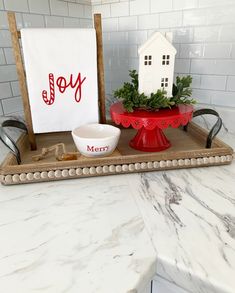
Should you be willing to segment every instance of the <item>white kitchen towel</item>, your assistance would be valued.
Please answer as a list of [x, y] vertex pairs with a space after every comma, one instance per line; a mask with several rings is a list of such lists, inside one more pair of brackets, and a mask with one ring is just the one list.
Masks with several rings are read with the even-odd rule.
[[98, 100], [97, 77], [97, 67], [96, 36], [95, 29], [21, 29], [22, 43], [30, 105], [32, 115], [33, 129], [35, 133], [62, 131], [68, 131], [84, 124], [98, 122]]

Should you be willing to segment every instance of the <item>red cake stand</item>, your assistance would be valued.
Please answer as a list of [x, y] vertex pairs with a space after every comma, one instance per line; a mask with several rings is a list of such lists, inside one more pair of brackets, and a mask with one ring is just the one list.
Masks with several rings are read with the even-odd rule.
[[177, 129], [181, 125], [185, 125], [192, 119], [193, 109], [192, 105], [180, 105], [171, 109], [161, 109], [157, 111], [136, 110], [130, 113], [125, 110], [121, 102], [117, 102], [111, 106], [110, 111], [112, 120], [118, 125], [122, 124], [121, 125], [126, 128], [131, 126], [138, 131], [134, 138], [132, 138], [129, 144], [132, 148], [142, 151], [149, 152], [156, 152], [164, 150], [171, 146], [170, 141], [167, 139], [162, 130], [167, 128], [170, 126]]

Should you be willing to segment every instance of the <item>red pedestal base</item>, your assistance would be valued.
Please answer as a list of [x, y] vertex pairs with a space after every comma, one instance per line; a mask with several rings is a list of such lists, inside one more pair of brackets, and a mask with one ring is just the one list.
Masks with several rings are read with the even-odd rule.
[[141, 109], [136, 109], [131, 113], [126, 111], [121, 101], [111, 105], [110, 110], [111, 115], [112, 119], [116, 124], [121, 125], [126, 128], [131, 126], [135, 129], [139, 129], [136, 135], [130, 142], [129, 145], [133, 148], [141, 151], [148, 152], [157, 152], [162, 151], [170, 147], [171, 145], [169, 141], [161, 130], [170, 127], [177, 128], [181, 125], [185, 125], [192, 119], [193, 113], [193, 107], [190, 105], [179, 105], [170, 109], [160, 109], [157, 111], [148, 111]]
[[148, 130], [144, 127], [142, 127], [137, 133], [134, 138], [130, 141], [129, 145], [133, 148], [141, 151], [148, 152], [157, 152], [162, 151], [170, 147], [171, 145], [169, 141], [164, 134], [162, 130], [157, 127], [156, 128], [152, 130]]

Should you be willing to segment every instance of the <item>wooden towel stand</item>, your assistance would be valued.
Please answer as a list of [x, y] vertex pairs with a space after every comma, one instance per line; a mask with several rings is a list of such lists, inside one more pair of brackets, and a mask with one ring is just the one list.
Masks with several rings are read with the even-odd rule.
[[[23, 106], [26, 124], [27, 126], [29, 142], [30, 142], [31, 150], [37, 150], [36, 136], [33, 130], [31, 111], [30, 106], [26, 78], [20, 46], [20, 42], [21, 34], [17, 29], [15, 14], [14, 12], [7, 12], [9, 27], [11, 33], [12, 43], [15, 60], [20, 89], [21, 94], [23, 102]], [[101, 14], [94, 14], [94, 26], [96, 31], [97, 51], [97, 70], [98, 74], [97, 79], [98, 83], [99, 109], [99, 117], [100, 123], [106, 123], [105, 104], [105, 91], [104, 76], [103, 53], [102, 30], [101, 18]]]

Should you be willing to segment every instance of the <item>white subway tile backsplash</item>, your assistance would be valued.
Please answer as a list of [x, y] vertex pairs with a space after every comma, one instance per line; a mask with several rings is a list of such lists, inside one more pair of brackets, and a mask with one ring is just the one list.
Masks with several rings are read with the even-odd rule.
[[[157, 31], [154, 29], [149, 29], [148, 32], [147, 37], [150, 38], [154, 33], [155, 32]], [[168, 30], [166, 29], [159, 29], [161, 28], [157, 29], [159, 32], [166, 31]]]
[[[102, 4], [102, 0], [91, 0], [91, 2], [93, 6], [101, 4], [100, 5]], [[105, 3], [104, 1], [103, 4]]]
[[211, 92], [207, 90], [195, 89], [193, 89], [192, 94], [192, 96], [198, 103], [209, 104], [211, 103]]
[[140, 45], [144, 43], [147, 39], [147, 31], [132, 31], [134, 32], [130, 32], [128, 33], [129, 39], [129, 44], [136, 44]]
[[121, 87], [122, 87], [123, 81], [118, 80], [115, 76], [114, 78], [112, 79], [116, 81], [115, 82], [111, 82], [110, 85], [110, 90], [113, 94], [113, 92]]
[[200, 88], [201, 84], [201, 75], [192, 75], [191, 73], [192, 81], [192, 86], [191, 84], [192, 88], [197, 89], [195, 88]]
[[113, 32], [109, 34], [109, 43], [112, 44], [116, 45], [121, 44], [127, 44], [128, 42], [128, 33], [126, 32]]
[[24, 27], [22, 13], [15, 13], [16, 21], [18, 30], [19, 29], [20, 29]]
[[[121, 45], [114, 46], [113, 50], [114, 49], [113, 53], [114, 51], [114, 56], [115, 56], [123, 60], [123, 59], [127, 59], [129, 56], [130, 58], [129, 53], [129, 46], [125, 44]], [[112, 61], [111, 62], [112, 64]]]
[[151, 13], [162, 12], [171, 11], [173, 8], [173, 0], [167, 0], [161, 1], [151, 0]]
[[[118, 68], [116, 70], [112, 70], [111, 77], [111, 84], [113, 84], [117, 82], [119, 83], [119, 84], [118, 88], [119, 87], [123, 85], [123, 82], [131, 80], [129, 78], [129, 68], [125, 67], [126, 68], [120, 68], [120, 67]], [[128, 63], [125, 65], [128, 66]]]
[[105, 93], [108, 95], [112, 95], [113, 93], [112, 89], [111, 88], [111, 83], [106, 83], [105, 86]]
[[228, 76], [227, 81], [227, 90], [230, 91], [235, 91], [235, 76]]
[[193, 59], [191, 62], [191, 73], [200, 74], [209, 74], [214, 75], [212, 74], [219, 75], [235, 75], [235, 60], [207, 60]]
[[24, 27], [29, 27], [38, 28], [43, 27], [45, 26], [44, 17], [42, 15], [32, 14], [23, 14], [23, 19]]
[[4, 11], [0, 11], [0, 29], [6, 29], [8, 28], [7, 13]]
[[111, 44], [110, 41], [110, 33], [109, 32], [105, 33], [107, 32], [103, 32], [102, 36], [103, 34], [103, 41], [104, 45], [108, 45], [106, 44], [110, 45]]
[[224, 5], [222, 6], [213, 8], [209, 8], [206, 10], [205, 11], [203, 10], [207, 17], [207, 24], [213, 25], [214, 24], [230, 24], [235, 23], [235, 16], [234, 18], [235, 12], [235, 5], [230, 5], [226, 6]]
[[176, 56], [174, 57], [179, 58], [180, 56], [180, 44], [173, 43], [173, 45], [175, 48], [177, 52], [176, 51]]
[[[104, 68], [105, 72], [111, 71], [111, 58], [106, 58], [104, 55]], [[110, 75], [107, 80], [107, 82], [111, 82], [111, 80]]]
[[127, 1], [125, 2], [115, 3], [111, 4], [111, 15], [112, 17], [116, 17], [119, 16], [117, 17], [125, 16], [129, 15], [129, 1]]
[[181, 27], [179, 28], [170, 30], [173, 32], [173, 42], [176, 43], [191, 43], [193, 40], [193, 29], [191, 28], [187, 28]]
[[69, 16], [74, 17], [84, 17], [84, 6], [80, 4], [72, 3], [68, 3]]
[[202, 57], [203, 53], [203, 45], [201, 44], [181, 44], [180, 47], [180, 58], [198, 58]]
[[112, 44], [106, 44], [103, 48], [104, 59], [106, 56], [109, 56], [110, 58], [114, 56], [114, 49], [117, 49], [115, 48], [117, 47]]
[[4, 0], [5, 9], [9, 11], [15, 11], [24, 12], [28, 12], [29, 10], [28, 5], [28, 1], [26, 0]]
[[0, 0], [0, 9], [4, 9], [4, 7], [3, 0]]
[[195, 10], [187, 10], [183, 11], [183, 25], [186, 26], [193, 26], [197, 25], [199, 26], [206, 25], [207, 23], [207, 12], [206, 12], [203, 10], [199, 10], [193, 9]]
[[64, 23], [64, 27], [67, 28], [75, 28], [80, 27], [80, 20], [78, 18], [64, 17], [63, 21]]
[[160, 16], [160, 28], [173, 28], [177, 27], [182, 26], [182, 11], [175, 11], [177, 12], [161, 13]]
[[1, 117], [4, 113], [3, 114], [3, 109], [1, 101], [0, 102], [0, 115]]
[[22, 100], [21, 97], [12, 97], [14, 98], [10, 98], [2, 100], [2, 103], [4, 114], [12, 114], [23, 110]]
[[21, 92], [20, 94], [19, 82], [18, 81], [15, 81], [11, 82], [11, 87], [13, 95], [14, 96], [20, 96]]
[[198, 59], [196, 60], [192, 60], [191, 65], [191, 69], [190, 73], [201, 74], [212, 74], [214, 73], [214, 69], [216, 66], [216, 61], [214, 60], [202, 60]]
[[7, 30], [0, 30], [0, 41], [1, 47], [11, 47], [11, 36], [9, 31]]
[[15, 64], [15, 60], [13, 54], [13, 52], [12, 48], [4, 48], [4, 52], [6, 60], [6, 63], [9, 64]]
[[224, 43], [218, 44], [219, 43], [215, 43], [213, 44], [208, 44], [204, 45], [204, 49], [203, 56], [204, 58], [219, 59], [230, 58], [231, 51], [232, 47], [232, 45], [228, 43]]
[[211, 103], [215, 105], [225, 106], [230, 107], [235, 107], [235, 92], [217, 91], [213, 91], [211, 95]]
[[[124, 58], [127, 57], [125, 56], [122, 58], [113, 58], [109, 61], [111, 61], [111, 67], [110, 65], [111, 70], [117, 71], [115, 72], [117, 75], [118, 71], [120, 73], [119, 78], [119, 80], [123, 80], [123, 74], [124, 72], [128, 72], [129, 69], [128, 66], [129, 63], [128, 58]], [[123, 72], [123, 73], [120, 72], [124, 71]]]
[[200, 8], [201, 7], [209, 7], [222, 6], [230, 4], [234, 4], [234, 0], [222, 0], [224, 1], [218, 0], [199, 0], [198, 4]]
[[93, 6], [93, 13], [101, 13], [102, 17], [103, 18], [110, 17], [111, 15], [111, 11], [110, 4], [105, 4], [103, 5], [97, 5]]
[[102, 25], [103, 31], [110, 31], [110, 32], [114, 31], [118, 31], [118, 18], [107, 18], [102, 20]]
[[0, 65], [2, 65], [6, 64], [6, 61], [3, 49], [1, 47], [0, 52]]
[[219, 40], [223, 42], [235, 42], [235, 32], [234, 34], [235, 29], [235, 25], [223, 25], [220, 29], [220, 35]]
[[130, 15], [134, 15], [149, 14], [150, 12], [150, 0], [145, 0], [143, 3], [143, 0], [133, 0], [135, 1], [130, 1]]
[[63, 17], [59, 16], [45, 16], [45, 23], [46, 27], [53, 28], [64, 27], [64, 21]]
[[138, 24], [137, 20], [137, 16], [130, 16], [126, 17], [119, 17], [119, 24], [118, 28], [120, 31], [124, 31], [135, 30], [137, 29], [137, 24]]
[[130, 58], [129, 61], [129, 69], [132, 70], [137, 70], [138, 72], [139, 64], [139, 59], [137, 58]]
[[176, 59], [175, 62], [175, 72], [183, 74], [188, 74], [190, 71], [190, 59]]
[[231, 56], [230, 57], [234, 59], [235, 59], [235, 44], [232, 44]]
[[138, 56], [138, 46], [136, 45], [130, 45], [129, 44], [128, 49], [129, 54], [127, 54], [131, 57], [129, 58], [137, 58]]
[[[200, 89], [201, 85], [201, 75], [196, 75], [190, 74], [191, 78], [192, 76], [192, 81], [191, 88], [194, 89]], [[175, 83], [176, 76], [181, 76], [179, 77], [186, 76], [188, 75], [188, 73], [184, 74], [180, 74], [176, 73], [174, 75], [174, 81]]]
[[105, 70], [105, 79], [106, 83], [111, 83], [113, 72], [109, 69], [110, 70]]
[[194, 30], [194, 41], [197, 42], [206, 42], [204, 43], [211, 42], [215, 42], [219, 40], [220, 30], [221, 27], [219, 26], [204, 26], [202, 27], [195, 27]]
[[173, 0], [173, 8], [177, 10], [180, 10], [196, 8], [198, 7], [198, 0]]
[[92, 5], [91, 4], [91, 2], [93, 1], [89, 0], [69, 0], [67, 1], [76, 2], [82, 4]]
[[205, 89], [218, 90], [225, 90], [226, 84], [226, 76], [206, 75], [202, 75], [201, 78], [201, 88]]
[[92, 28], [93, 27], [93, 23], [91, 19], [85, 19], [81, 18], [80, 21], [80, 27], [83, 28]]
[[92, 18], [92, 9], [91, 5], [84, 5], [84, 17], [87, 18]]
[[50, 14], [49, 1], [50, 0], [39, 0], [41, 1], [35, 0], [28, 0], [29, 7], [29, 11], [32, 13], [45, 14]]
[[4, 65], [0, 66], [0, 82], [5, 82], [15, 80], [17, 80], [16, 68], [15, 65]]
[[154, 29], [159, 28], [159, 14], [153, 14], [149, 15], [142, 15], [138, 16], [138, 28], [141, 29]]
[[2, 99], [7, 98], [12, 96], [12, 94], [11, 87], [9, 82], [4, 82], [6, 83], [0, 83], [0, 99]]
[[56, 0], [50, 0], [50, 4], [51, 12], [52, 15], [63, 16], [68, 16], [68, 3], [66, 2], [64, 2]]

